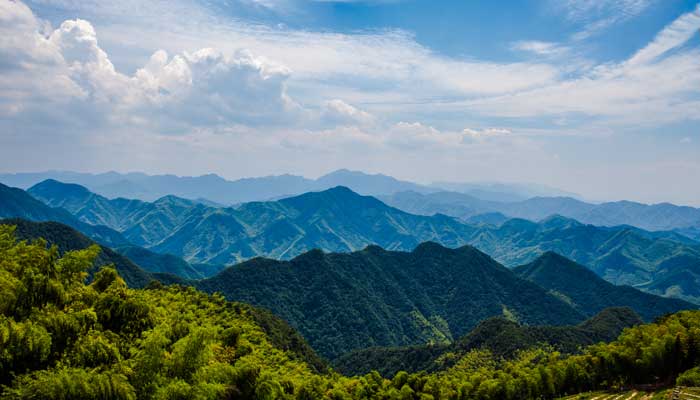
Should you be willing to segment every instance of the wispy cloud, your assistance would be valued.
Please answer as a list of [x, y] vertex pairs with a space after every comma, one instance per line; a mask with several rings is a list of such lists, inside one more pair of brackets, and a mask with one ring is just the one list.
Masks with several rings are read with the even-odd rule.
[[553, 7], [563, 12], [567, 19], [584, 27], [572, 37], [575, 40], [583, 40], [591, 37], [603, 31], [609, 27], [615, 24], [626, 21], [639, 15], [649, 8], [655, 0], [560, 0], [552, 2]]
[[516, 41], [511, 46], [512, 49], [519, 51], [532, 53], [541, 56], [560, 56], [568, 54], [570, 51], [570, 47], [559, 44], [560, 43], [541, 41], [530, 40], [526, 41]]
[[700, 3], [693, 11], [683, 15], [666, 27], [656, 36], [652, 42], [639, 51], [628, 61], [628, 65], [642, 64], [651, 62], [671, 50], [683, 45], [695, 35], [700, 35]]

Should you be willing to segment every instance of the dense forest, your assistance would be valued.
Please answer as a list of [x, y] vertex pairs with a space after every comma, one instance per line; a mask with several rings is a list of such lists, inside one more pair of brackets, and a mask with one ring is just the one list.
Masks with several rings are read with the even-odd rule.
[[625, 329], [642, 323], [640, 316], [629, 307], [616, 307], [606, 309], [593, 317], [575, 326], [523, 325], [501, 316], [485, 319], [469, 333], [449, 344], [431, 344], [419, 346], [389, 347], [371, 347], [349, 352], [334, 360], [333, 365], [338, 371], [351, 375], [368, 373], [375, 370], [386, 376], [392, 376], [402, 370], [410, 372], [443, 370], [452, 366], [462, 356], [472, 350], [479, 349], [487, 349], [497, 358], [513, 359], [520, 351], [543, 345], [549, 346], [554, 350], [568, 354], [575, 354], [585, 347], [596, 343], [613, 341]]
[[350, 378], [327, 369], [300, 337], [271, 315], [244, 304], [228, 302], [220, 295], [207, 295], [191, 288], [154, 282], [143, 289], [129, 289], [113, 267], [105, 266], [87, 283], [87, 272], [100, 251], [97, 246], [62, 253], [54, 246], [48, 248], [45, 241], [16, 241], [13, 226], [0, 226], [0, 397], [8, 399], [127, 399], [144, 398], [167, 399], [436, 399], [520, 399], [549, 398], [596, 389], [616, 389], [633, 385], [663, 383], [700, 384], [700, 311], [686, 311], [660, 318], [656, 322], [627, 329], [614, 342], [589, 346], [579, 354], [570, 357], [548, 348], [525, 349], [509, 359], [499, 358], [485, 348], [463, 353], [450, 369], [433, 373], [401, 373], [384, 377], [376, 372]]

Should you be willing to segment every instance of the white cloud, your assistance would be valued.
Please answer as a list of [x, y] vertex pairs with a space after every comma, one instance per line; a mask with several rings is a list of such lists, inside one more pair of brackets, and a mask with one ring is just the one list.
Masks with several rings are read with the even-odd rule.
[[473, 142], [480, 143], [486, 140], [494, 138], [510, 136], [513, 132], [509, 129], [501, 128], [494, 128], [478, 129], [466, 128], [463, 130], [464, 138], [464, 142]]
[[517, 41], [510, 46], [515, 50], [532, 53], [536, 55], [545, 56], [560, 56], [566, 54], [571, 50], [568, 47], [560, 45], [559, 43], [532, 40], [530, 41]]
[[286, 94], [286, 82], [290, 74], [290, 69], [241, 49], [230, 57], [208, 47], [192, 53], [184, 52], [171, 57], [163, 50], [156, 51], [145, 66], [130, 76], [117, 71], [106, 52], [100, 47], [94, 27], [87, 21], [78, 19], [64, 21], [58, 29], [46, 33], [45, 24], [34, 16], [23, 3], [1, 0], [0, 19], [4, 22], [0, 31], [0, 48], [2, 76], [0, 80], [0, 113], [28, 120], [60, 118], [64, 122], [66, 117], [80, 115], [80, 119], [87, 115], [113, 123], [145, 124], [152, 129], [180, 130], [189, 127], [249, 123], [272, 125], [302, 117], [302, 109]]
[[694, 36], [700, 34], [700, 3], [694, 11], [685, 14], [675, 20], [661, 31], [654, 39], [654, 40], [642, 49], [637, 52], [633, 57], [628, 60], [629, 65], [649, 63], [671, 50], [676, 48], [684, 44]]
[[503, 96], [496, 96], [463, 103], [461, 105], [489, 115], [512, 117], [536, 117], [566, 115], [583, 115], [604, 121], [609, 124], [642, 125], [655, 125], [686, 120], [697, 120], [700, 116], [700, 51], [693, 47], [678, 51], [670, 51], [682, 47], [699, 27], [700, 19], [697, 11], [683, 15], [657, 34], [653, 41], [626, 61], [615, 64], [602, 64], [592, 69], [584, 71], [579, 77], [561, 81], [555, 84]]
[[350, 125], [357, 124], [364, 125], [369, 124], [375, 121], [375, 117], [371, 114], [365, 111], [359, 109], [339, 99], [336, 99], [326, 102], [322, 111], [322, 119], [327, 123], [334, 125]]
[[680, 143], [685, 144], [687, 144], [692, 143], [692, 139], [689, 137], [683, 137], [680, 141]]
[[583, 29], [572, 36], [574, 40], [585, 40], [603, 31], [609, 27], [621, 22], [626, 21], [639, 15], [646, 10], [655, 0], [552, 0], [553, 7], [562, 11], [569, 21], [583, 25]]

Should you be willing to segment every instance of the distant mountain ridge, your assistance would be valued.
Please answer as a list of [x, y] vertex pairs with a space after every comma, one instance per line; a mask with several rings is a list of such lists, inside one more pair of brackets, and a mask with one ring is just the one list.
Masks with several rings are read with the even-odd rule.
[[128, 244], [128, 241], [117, 231], [102, 225], [86, 223], [75, 217], [65, 209], [49, 207], [42, 202], [36, 199], [21, 189], [9, 187], [0, 183], [0, 218], [21, 218], [33, 221], [54, 221], [62, 223], [74, 228], [101, 244], [111, 246], [116, 246]]
[[526, 200], [510, 202], [489, 201], [463, 193], [447, 192], [419, 193], [412, 190], [379, 197], [386, 203], [405, 211], [422, 215], [429, 215], [440, 213], [466, 220], [480, 214], [497, 212], [513, 218], [521, 218], [533, 221], [539, 221], [553, 215], [559, 215], [597, 226], [611, 226], [628, 225], [651, 231], [674, 230], [691, 238], [697, 238], [696, 231], [691, 228], [700, 226], [700, 208], [663, 203], [650, 205], [627, 201], [622, 201], [593, 204], [569, 197], [534, 197]]
[[271, 202], [253, 202], [243, 204], [237, 208], [214, 208], [170, 196], [152, 203], [122, 199], [111, 200], [84, 190], [52, 180], [48, 180], [31, 187], [28, 192], [48, 204], [67, 206], [75, 216], [88, 223], [104, 223], [121, 232], [131, 243], [149, 248], [157, 252], [174, 254], [196, 263], [229, 264], [262, 255], [273, 258], [288, 259], [314, 248], [321, 248], [327, 251], [354, 251], [374, 243], [388, 249], [411, 250], [421, 242], [433, 240], [455, 247], [465, 244], [465, 239], [475, 229], [448, 217], [429, 217], [412, 215], [385, 205], [373, 197], [359, 195], [342, 186], [319, 192], [312, 192]]
[[[213, 174], [194, 177], [167, 175], [149, 175], [142, 173], [129, 173], [123, 174], [112, 172], [97, 174], [78, 173], [67, 171], [50, 171], [34, 173], [0, 174], [0, 182], [13, 186], [26, 189], [40, 182], [50, 179], [83, 185], [91, 191], [111, 199], [120, 197], [148, 201], [154, 201], [169, 194], [210, 205], [211, 201], [224, 207], [245, 202], [274, 200], [297, 195], [312, 191], [320, 191], [339, 186], [345, 186], [360, 194], [369, 195], [388, 195], [403, 191], [415, 191], [421, 193], [428, 193], [446, 190], [438, 186], [419, 184], [401, 180], [382, 174], [372, 174], [344, 169], [340, 169], [314, 179], [289, 174], [239, 179], [230, 181]], [[487, 199], [510, 201], [522, 200], [537, 195], [573, 195], [556, 189], [529, 185], [505, 184], [445, 184], [455, 185], [465, 191]]]
[[136, 199], [152, 202], [165, 196], [172, 195], [209, 205], [213, 203], [225, 206], [254, 201], [262, 201], [293, 196], [313, 191], [320, 191], [338, 186], [347, 186], [359, 193], [370, 195], [386, 194], [408, 190], [427, 192], [436, 191], [431, 187], [400, 180], [381, 174], [370, 174], [342, 169], [324, 175], [317, 179], [312, 179], [290, 174], [252, 178], [246, 178], [230, 181], [213, 174], [191, 177], [183, 177], [172, 175], [149, 175], [141, 173], [120, 174], [115, 172], [100, 174], [91, 174], [55, 171], [36, 173], [0, 174], [0, 182], [25, 189], [47, 180], [78, 184], [109, 199], [122, 198]]
[[[211, 207], [170, 196], [153, 203], [120, 199], [110, 200], [69, 186], [63, 196], [61, 182], [47, 181], [34, 186], [29, 191], [50, 204], [69, 204], [83, 221], [98, 222], [120, 221], [115, 227], [131, 242], [156, 252], [172, 254], [183, 258], [190, 263], [229, 264], [258, 256], [282, 259], [289, 259], [315, 248], [336, 252], [350, 252], [374, 244], [390, 250], [411, 250], [421, 242], [434, 241], [450, 247], [471, 244], [486, 252], [505, 265], [513, 267], [530, 262], [546, 251], [554, 251], [588, 267], [612, 283], [635, 285], [651, 292], [700, 301], [700, 275], [696, 266], [700, 257], [700, 245], [673, 232], [649, 232], [633, 227], [597, 227], [559, 216], [550, 217], [538, 223], [522, 219], [503, 220], [502, 216], [496, 215], [471, 225], [444, 215], [424, 216], [410, 214], [387, 205], [372, 197], [359, 195], [346, 188], [339, 187], [320, 192], [313, 192], [272, 202], [251, 202], [232, 208]], [[75, 193], [83, 193], [82, 201], [76, 201]], [[660, 286], [653, 286], [656, 281], [664, 281]], [[123, 225], [124, 220], [135, 225]]]

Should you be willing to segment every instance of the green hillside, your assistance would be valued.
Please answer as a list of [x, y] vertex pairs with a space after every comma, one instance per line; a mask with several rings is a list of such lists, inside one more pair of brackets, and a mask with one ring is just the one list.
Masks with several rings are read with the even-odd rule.
[[519, 278], [485, 254], [469, 246], [456, 249], [449, 249], [434, 243], [424, 243], [411, 252], [386, 251], [375, 245], [354, 253], [324, 253], [316, 249], [288, 261], [278, 261], [258, 258], [230, 267], [214, 277], [193, 283], [206, 292], [220, 292], [228, 298], [268, 308], [297, 328], [322, 355], [332, 358], [350, 350], [372, 346], [392, 346], [428, 343], [448, 343], [466, 333], [483, 319], [502, 314], [514, 315], [525, 324], [569, 324], [581, 321], [585, 317], [567, 304], [535, 285]]
[[93, 265], [89, 272], [93, 273], [103, 266], [112, 265], [130, 287], [138, 288], [143, 287], [156, 278], [150, 273], [144, 270], [127, 258], [107, 247], [98, 245], [92, 240], [69, 226], [55, 222], [34, 222], [16, 218], [0, 220], [0, 225], [11, 225], [15, 227], [15, 235], [18, 239], [32, 241], [42, 237], [48, 244], [57, 246], [62, 252], [67, 251], [81, 250], [97, 245], [101, 250], [95, 258]]
[[129, 289], [113, 268], [103, 268], [89, 286], [84, 280], [99, 250], [95, 245], [83, 251], [64, 252], [61, 257], [57, 248], [47, 249], [44, 244], [16, 243], [10, 226], [0, 226], [0, 397], [6, 399], [411, 399], [553, 399], [576, 393], [609, 390], [658, 382], [695, 386], [700, 383], [700, 329], [700, 311], [679, 312], [649, 324], [627, 329], [613, 343], [590, 346], [571, 357], [544, 349], [526, 350], [509, 359], [499, 359], [487, 350], [473, 350], [459, 356], [451, 367], [436, 374], [398, 372], [391, 380], [375, 372], [360, 377], [347, 377], [334, 372], [328, 373], [310, 348], [282, 322], [245, 304], [226, 302], [220, 295], [208, 296], [189, 287], [151, 285], [146, 289]]
[[547, 252], [531, 263], [518, 267], [513, 270], [520, 277], [531, 281], [546, 289], [552, 294], [560, 298], [572, 306], [584, 315], [591, 316], [608, 307], [619, 306], [626, 306], [635, 310], [644, 320], [649, 321], [661, 315], [675, 312], [679, 310], [697, 308], [697, 306], [677, 299], [668, 299], [642, 292], [629, 286], [616, 286], [600, 278], [587, 268], [553, 252]]
[[334, 360], [333, 364], [339, 371], [349, 375], [361, 375], [377, 369], [383, 376], [393, 376], [400, 371], [416, 372], [425, 371], [433, 372], [450, 368], [463, 356], [472, 350], [487, 349], [496, 357], [510, 359], [516, 357], [521, 351], [542, 346], [568, 354], [579, 353], [584, 347], [600, 342], [608, 342], [613, 340], [626, 328], [641, 324], [642, 320], [631, 308], [607, 308], [595, 316], [575, 326], [565, 326], [523, 325], [500, 316], [487, 319], [479, 324], [470, 332], [449, 345], [433, 345], [394, 347], [375, 347], [353, 351], [343, 355]]

